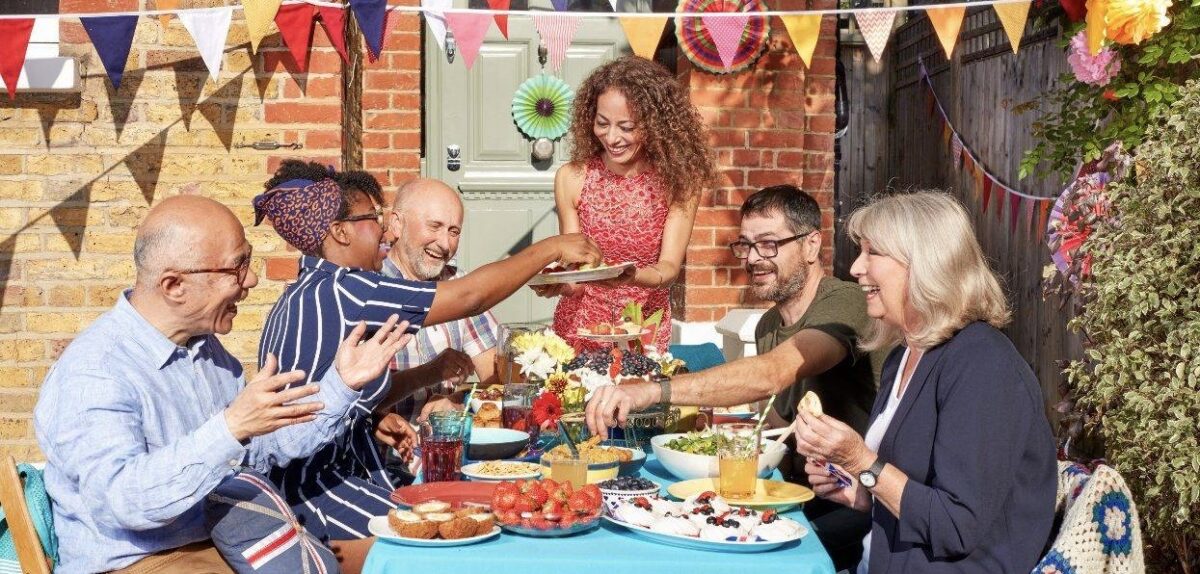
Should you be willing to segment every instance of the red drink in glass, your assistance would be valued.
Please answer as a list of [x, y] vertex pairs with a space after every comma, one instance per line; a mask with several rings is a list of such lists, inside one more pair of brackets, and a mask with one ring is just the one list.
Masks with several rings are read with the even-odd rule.
[[446, 438], [438, 437], [423, 441], [421, 445], [423, 472], [423, 482], [456, 481], [460, 479], [460, 472], [463, 455], [463, 444], [461, 438]]
[[528, 432], [528, 428], [532, 409], [528, 407], [516, 405], [504, 405], [502, 411], [502, 424], [504, 428]]

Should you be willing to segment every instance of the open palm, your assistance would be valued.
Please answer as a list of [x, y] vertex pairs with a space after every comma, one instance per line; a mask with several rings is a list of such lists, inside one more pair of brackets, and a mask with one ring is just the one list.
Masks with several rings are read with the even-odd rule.
[[366, 323], [361, 320], [343, 341], [339, 348], [335, 361], [337, 372], [347, 386], [355, 390], [359, 390], [368, 383], [378, 378], [387, 368], [394, 355], [409, 342], [412, 336], [406, 333], [409, 323], [404, 321], [397, 324], [399, 317], [394, 314], [376, 332], [369, 340], [363, 340], [366, 330]]

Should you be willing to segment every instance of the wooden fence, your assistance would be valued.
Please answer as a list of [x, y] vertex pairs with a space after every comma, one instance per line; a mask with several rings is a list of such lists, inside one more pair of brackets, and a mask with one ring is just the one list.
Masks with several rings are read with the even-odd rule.
[[[840, 59], [846, 70], [851, 122], [839, 143], [841, 147], [838, 192], [843, 214], [878, 193], [924, 188], [944, 189], [958, 196], [972, 216], [982, 248], [1003, 280], [1015, 317], [1006, 332], [1040, 379], [1049, 413], [1058, 398], [1062, 361], [1082, 355], [1078, 337], [1066, 328], [1071, 306], [1054, 297], [1042, 300], [1042, 273], [1050, 258], [1043, 229], [1037, 229], [1037, 211], [1032, 227], [1022, 207], [1014, 232], [1007, 203], [997, 197], [986, 214], [972, 177], [954, 163], [937, 114], [929, 115], [926, 90], [918, 62], [924, 61], [936, 93], [950, 121], [981, 165], [1005, 185], [1028, 195], [1056, 197], [1063, 185], [1055, 179], [1017, 179], [1021, 157], [1034, 145], [1031, 129], [1036, 113], [1022, 112], [1022, 104], [1042, 98], [1067, 67], [1056, 28], [1036, 28], [1031, 21], [1018, 55], [1012, 55], [1010, 44], [991, 8], [969, 9], [952, 62], [947, 60], [926, 16], [917, 12], [894, 32], [881, 64], [874, 62], [865, 46], [843, 43]], [[839, 234], [834, 271], [844, 277], [857, 252]]]

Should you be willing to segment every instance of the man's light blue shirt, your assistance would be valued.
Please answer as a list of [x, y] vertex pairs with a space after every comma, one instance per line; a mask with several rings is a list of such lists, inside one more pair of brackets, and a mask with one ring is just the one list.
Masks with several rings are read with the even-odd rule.
[[262, 471], [311, 454], [334, 435], [360, 394], [348, 388], [332, 368], [320, 381], [320, 393], [300, 402], [319, 401], [326, 405], [314, 422], [289, 426], [241, 444], [231, 434], [223, 412], [245, 385], [241, 364], [212, 335], [192, 338], [185, 347], [176, 345], [141, 316], [129, 302], [127, 290], [112, 309], [79, 335], [67, 348], [46, 376], [34, 414], [38, 443], [48, 459], [44, 482], [53, 501], [55, 528], [60, 540], [60, 573], [106, 571], [121, 568], [151, 554], [208, 539], [203, 513], [204, 497], [242, 465]]

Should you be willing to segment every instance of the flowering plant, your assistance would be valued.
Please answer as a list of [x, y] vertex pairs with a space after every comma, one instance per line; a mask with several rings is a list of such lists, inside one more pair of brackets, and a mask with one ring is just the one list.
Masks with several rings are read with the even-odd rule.
[[521, 333], [513, 337], [510, 346], [516, 354], [513, 360], [520, 368], [523, 375], [546, 379], [553, 373], [560, 370], [561, 366], [575, 357], [575, 351], [569, 344], [549, 329], [539, 332], [531, 332]]
[[561, 399], [554, 393], [547, 391], [541, 394], [534, 402], [532, 406], [531, 416], [535, 425], [540, 428], [548, 428], [557, 424], [564, 411]]
[[1087, 43], [1086, 31], [1082, 30], [1070, 40], [1070, 48], [1067, 60], [1077, 81], [1094, 86], [1106, 86], [1121, 70], [1121, 60], [1115, 51], [1108, 47], [1101, 49], [1099, 53], [1094, 56], [1090, 54]]

